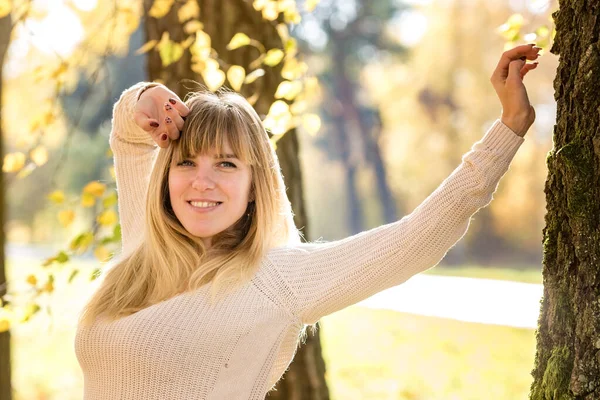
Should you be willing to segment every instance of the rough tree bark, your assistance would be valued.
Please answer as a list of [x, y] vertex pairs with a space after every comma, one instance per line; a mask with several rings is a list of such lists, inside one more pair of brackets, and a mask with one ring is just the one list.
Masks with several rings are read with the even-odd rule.
[[[198, 0], [201, 21], [204, 25], [204, 30], [211, 36], [212, 46], [226, 63], [244, 66], [249, 71], [248, 64], [260, 54], [255, 48], [248, 46], [232, 51], [226, 50], [226, 46], [236, 32], [242, 32], [259, 41], [267, 48], [283, 48], [274, 24], [264, 21], [261, 14], [255, 11], [250, 1], [240, 0]], [[324, 400], [329, 399], [328, 389], [325, 381], [325, 366], [322, 356], [319, 336], [318, 332], [307, 338], [306, 344], [299, 349], [289, 370], [268, 397], [271, 400]], [[307, 219], [303, 198], [301, 169], [298, 156], [299, 148], [295, 131], [290, 131], [278, 142], [277, 151], [287, 188], [287, 193], [294, 208], [296, 226], [307, 232]], [[182, 59], [176, 63], [164, 68], [157, 53], [151, 53], [148, 58], [148, 71], [150, 80], [160, 79], [181, 97], [195, 88], [182, 79], [191, 79], [202, 83], [202, 79], [191, 70], [191, 56], [187, 51]], [[181, 24], [177, 19], [177, 2], [168, 15], [158, 20], [148, 17], [144, 20], [147, 40], [160, 40], [164, 31], [168, 32], [173, 40], [180, 41], [185, 39]], [[279, 84], [283, 79], [280, 74], [280, 69], [266, 68], [267, 74], [256, 81], [253, 90], [260, 91], [260, 97], [254, 107], [260, 115], [266, 115], [274, 99], [274, 95]], [[144, 7], [146, 11], [151, 7], [153, 0], [144, 0]]]
[[[0, 333], [0, 399], [5, 400], [10, 400], [12, 397], [11, 374], [11, 366], [10, 331]], [[2, 67], [9, 43], [10, 39], [10, 33], [12, 29], [12, 22], [10, 14], [0, 20], [0, 112], [2, 109]], [[0, 196], [0, 297], [7, 293], [7, 289], [6, 285], [4, 244], [5, 244], [4, 224], [5, 202], [5, 195]], [[0, 119], [0, 155], [3, 159], [2, 136], [1, 116]], [[5, 193], [4, 189], [3, 174], [0, 172], [0, 183], [1, 193]]]
[[544, 230], [544, 258], [543, 262], [544, 292], [537, 336], [537, 350], [530, 396], [531, 400], [561, 399], [600, 400], [600, 112], [600, 2], [586, 0], [559, 0], [560, 10], [554, 14], [557, 34], [551, 52], [561, 56], [554, 84], [557, 103], [557, 122], [554, 129], [554, 147], [547, 159], [549, 171], [545, 189], [547, 204], [546, 226]]

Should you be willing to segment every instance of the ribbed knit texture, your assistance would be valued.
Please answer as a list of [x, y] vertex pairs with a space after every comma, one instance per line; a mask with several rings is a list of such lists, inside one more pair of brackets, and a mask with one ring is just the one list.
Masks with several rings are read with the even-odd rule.
[[[462, 159], [461, 165], [413, 212], [399, 221], [334, 242], [301, 245], [271, 250], [253, 280], [212, 307], [207, 300], [209, 284], [193, 292], [184, 293], [111, 323], [98, 321], [89, 329], [78, 328], [75, 349], [85, 379], [84, 400], [262, 400], [286, 370], [294, 355], [305, 326], [316, 322], [322, 317], [360, 301], [380, 291], [402, 283], [412, 276], [437, 264], [447, 252], [466, 232], [470, 218], [477, 210], [489, 203], [500, 179], [524, 140], [497, 120], [484, 137]], [[115, 106], [110, 144], [114, 154], [124, 254], [134, 250], [142, 237], [148, 180], [158, 148], [147, 134], [134, 123], [132, 113], [140, 83], [125, 91]]]

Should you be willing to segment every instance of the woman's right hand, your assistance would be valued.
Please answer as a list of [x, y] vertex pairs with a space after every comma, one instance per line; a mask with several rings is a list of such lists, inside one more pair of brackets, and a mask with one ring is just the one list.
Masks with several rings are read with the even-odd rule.
[[150, 134], [152, 138], [159, 147], [164, 148], [168, 147], [171, 140], [177, 140], [184, 125], [184, 117], [189, 114], [189, 109], [179, 98], [176, 94], [163, 85], [159, 85], [146, 90], [142, 93], [135, 106], [134, 113], [134, 119], [137, 125]]

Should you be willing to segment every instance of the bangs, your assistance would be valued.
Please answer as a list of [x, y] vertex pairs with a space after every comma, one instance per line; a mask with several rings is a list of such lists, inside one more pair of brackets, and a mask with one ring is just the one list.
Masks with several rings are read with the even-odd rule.
[[193, 158], [199, 155], [205, 155], [215, 152], [219, 155], [227, 155], [226, 143], [237, 158], [248, 165], [255, 165], [258, 157], [253, 149], [251, 137], [253, 131], [244, 120], [235, 106], [226, 103], [219, 99], [211, 99], [206, 101], [192, 102], [189, 115], [187, 117], [179, 139], [174, 142], [173, 160], [177, 162], [189, 158]]

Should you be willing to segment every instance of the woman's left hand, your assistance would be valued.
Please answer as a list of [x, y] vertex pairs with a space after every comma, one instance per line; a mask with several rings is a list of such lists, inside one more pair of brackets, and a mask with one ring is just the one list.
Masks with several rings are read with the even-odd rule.
[[535, 119], [535, 110], [530, 104], [527, 92], [522, 80], [528, 72], [536, 68], [538, 63], [526, 63], [526, 60], [536, 60], [539, 56], [540, 47], [536, 47], [531, 44], [518, 46], [505, 52], [504, 52], [490, 80], [502, 104], [502, 114], [501, 121], [519, 136], [523, 137]]

